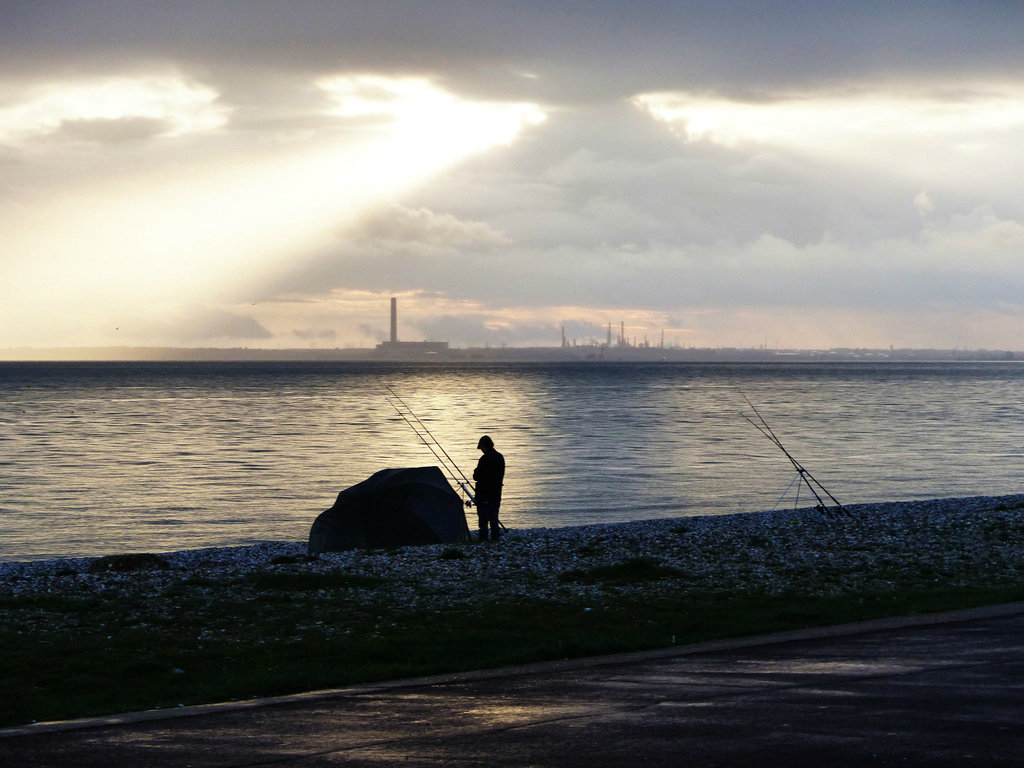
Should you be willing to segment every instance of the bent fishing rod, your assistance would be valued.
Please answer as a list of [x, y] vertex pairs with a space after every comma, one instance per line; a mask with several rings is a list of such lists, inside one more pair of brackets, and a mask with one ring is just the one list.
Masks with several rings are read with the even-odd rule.
[[462, 471], [451, 457], [422, 421], [415, 414], [404, 400], [395, 392], [391, 386], [385, 384], [384, 388], [387, 393], [385, 397], [399, 415], [442, 465], [455, 484], [459, 486], [469, 499], [466, 506], [472, 506], [475, 502], [475, 493], [468, 477]]
[[[740, 393], [757, 418], [757, 422], [746, 414], [741, 412], [741, 416], [757, 429], [762, 434], [778, 447], [790, 462], [797, 473], [797, 477], [783, 493], [784, 497], [794, 483], [802, 482], [812, 493], [818, 502], [816, 509], [822, 513], [828, 512], [828, 507], [822, 497], [818, 492], [818, 488], [834, 503], [838, 512], [847, 514], [847, 511], [839, 501], [791, 455], [767, 422], [745, 394]], [[799, 485], [797, 491], [797, 500], [799, 497]]]

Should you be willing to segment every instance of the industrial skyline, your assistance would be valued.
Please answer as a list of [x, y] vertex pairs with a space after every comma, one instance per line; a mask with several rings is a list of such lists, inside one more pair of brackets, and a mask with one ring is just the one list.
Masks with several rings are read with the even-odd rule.
[[625, 321], [620, 321], [617, 334], [613, 341], [612, 322], [607, 322], [605, 341], [568, 339], [562, 327], [561, 343], [531, 347], [492, 347], [452, 346], [446, 341], [433, 340], [405, 341], [399, 339], [398, 298], [390, 297], [390, 337], [373, 347], [239, 348], [162, 348], [158, 347], [52, 348], [48, 349], [18, 348], [0, 349], [0, 361], [63, 360], [375, 360], [437, 362], [497, 361], [520, 362], [589, 361], [603, 362], [656, 361], [660, 362], [871, 361], [1024, 361], [1024, 351], [1009, 350], [832, 348], [828, 349], [771, 348], [766, 344], [753, 347], [691, 347], [665, 344], [663, 332], [657, 345], [647, 339], [627, 338]]

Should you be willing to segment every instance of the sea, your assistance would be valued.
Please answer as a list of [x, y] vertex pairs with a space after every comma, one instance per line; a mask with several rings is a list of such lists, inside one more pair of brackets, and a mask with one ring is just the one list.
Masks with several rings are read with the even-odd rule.
[[461, 472], [472, 475], [480, 435], [489, 434], [508, 463], [501, 519], [512, 530], [814, 506], [817, 502], [796, 467], [842, 504], [1022, 493], [1024, 465], [1024, 366], [1015, 362], [651, 363], [608, 362], [484, 364], [333, 362], [34, 362], [0, 364], [0, 561], [29, 560], [245, 545], [265, 541], [305, 541], [314, 518], [333, 503], [338, 493], [384, 468], [438, 465], [434, 453], [394, 406], [395, 393]]

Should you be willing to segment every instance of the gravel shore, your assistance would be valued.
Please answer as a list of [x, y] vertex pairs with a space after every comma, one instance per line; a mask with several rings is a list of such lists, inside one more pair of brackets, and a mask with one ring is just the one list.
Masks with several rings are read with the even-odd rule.
[[[147, 558], [90, 558], [0, 563], [0, 597], [113, 595], [137, 600], [155, 597], [183, 584], [230, 585], [256, 573], [342, 573], [354, 576], [353, 597], [368, 604], [402, 610], [436, 609], [516, 596], [555, 600], [599, 600], [606, 591], [642, 595], [658, 589], [658, 573], [697, 593], [838, 594], [853, 590], [886, 590], [892, 586], [981, 586], [1024, 582], [1024, 494], [848, 506], [846, 515], [828, 516], [811, 509], [669, 519], [548, 529], [512, 530], [498, 543], [463, 543], [306, 556], [306, 542], [269, 542], [251, 546], [180, 551]], [[657, 570], [654, 577], [624, 583], [592, 577], [603, 568], [638, 561]], [[372, 577], [361, 587], [358, 577]]]

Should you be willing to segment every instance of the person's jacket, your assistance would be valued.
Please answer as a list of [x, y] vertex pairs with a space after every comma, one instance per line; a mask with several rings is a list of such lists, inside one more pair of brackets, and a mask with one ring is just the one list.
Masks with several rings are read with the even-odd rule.
[[473, 475], [476, 485], [476, 498], [488, 501], [500, 501], [505, 469], [505, 462], [502, 454], [492, 448], [485, 450], [478, 463]]

